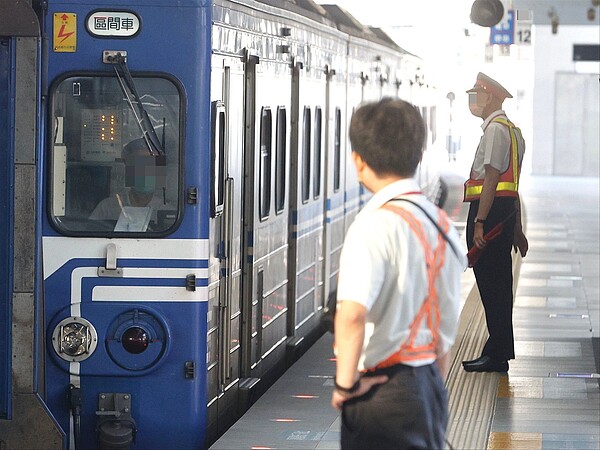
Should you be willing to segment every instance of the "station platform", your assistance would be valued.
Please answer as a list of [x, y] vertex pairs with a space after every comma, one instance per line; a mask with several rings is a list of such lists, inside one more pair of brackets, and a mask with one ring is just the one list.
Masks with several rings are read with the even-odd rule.
[[[599, 178], [575, 178], [524, 176], [521, 182], [521, 193], [524, 206], [529, 252], [525, 258], [514, 257], [515, 285], [514, 324], [516, 359], [511, 361], [509, 373], [465, 373], [460, 361], [478, 357], [487, 335], [481, 303], [471, 269], [464, 272], [462, 281], [464, 302], [448, 380], [450, 416], [447, 438], [453, 449], [600, 449], [600, 360], [599, 215]], [[340, 449], [340, 416], [330, 405], [335, 365], [332, 349], [333, 336], [325, 333], [210, 449]]]

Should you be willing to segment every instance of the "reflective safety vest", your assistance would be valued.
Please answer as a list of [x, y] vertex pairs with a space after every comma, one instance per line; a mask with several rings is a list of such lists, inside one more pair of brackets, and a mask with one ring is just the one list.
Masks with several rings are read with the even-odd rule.
[[[494, 122], [502, 124], [508, 127], [510, 138], [510, 152], [509, 167], [505, 172], [501, 173], [497, 184], [495, 197], [517, 197], [520, 168], [518, 147], [518, 143], [523, 141], [520, 129], [507, 119], [498, 117], [492, 120], [490, 123]], [[469, 178], [464, 185], [464, 202], [471, 202], [480, 198], [483, 186], [483, 180], [476, 180]]]
[[[436, 360], [438, 356], [437, 350], [439, 338], [440, 315], [436, 285], [439, 274], [444, 264], [446, 249], [446, 239], [438, 232], [437, 245], [434, 251], [427, 238], [422, 224], [409, 212], [402, 208], [386, 204], [382, 208], [392, 211], [405, 219], [423, 246], [427, 271], [428, 285], [427, 295], [411, 324], [409, 328], [409, 334], [396, 352], [372, 368], [367, 369], [367, 371], [389, 367], [398, 364], [404, 364], [419, 360]], [[439, 210], [438, 225], [446, 234], [449, 228], [449, 221], [444, 211]], [[430, 338], [428, 342], [416, 344], [415, 341], [419, 333], [424, 331], [422, 330], [425, 323], [430, 334]]]

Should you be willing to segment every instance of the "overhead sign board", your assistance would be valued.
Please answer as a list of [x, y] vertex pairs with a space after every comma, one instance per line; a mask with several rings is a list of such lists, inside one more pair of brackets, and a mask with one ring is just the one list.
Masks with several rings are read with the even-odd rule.
[[508, 10], [501, 21], [496, 25], [490, 29], [490, 44], [495, 45], [510, 45], [514, 43], [515, 17], [514, 10]]
[[96, 11], [89, 15], [86, 22], [87, 30], [91, 35], [101, 37], [115, 37], [126, 38], [136, 35], [140, 30], [140, 20], [138, 16], [132, 12], [116, 11]]
[[532, 20], [522, 20], [516, 19], [515, 26], [514, 43], [520, 45], [528, 46], [532, 45]]

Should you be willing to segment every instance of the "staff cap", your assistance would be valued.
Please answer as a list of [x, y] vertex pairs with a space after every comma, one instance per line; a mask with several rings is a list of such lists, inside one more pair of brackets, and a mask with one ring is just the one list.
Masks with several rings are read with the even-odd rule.
[[490, 77], [480, 72], [479, 72], [474, 86], [466, 92], [468, 93], [471, 92], [484, 91], [489, 93], [502, 100], [506, 98], [513, 98], [513, 96], [499, 83]]

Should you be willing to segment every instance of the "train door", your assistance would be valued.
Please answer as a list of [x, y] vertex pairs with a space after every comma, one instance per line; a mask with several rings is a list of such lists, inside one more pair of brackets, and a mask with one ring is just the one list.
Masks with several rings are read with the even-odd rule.
[[240, 376], [241, 284], [241, 210], [243, 119], [244, 70], [241, 59], [213, 56], [211, 76], [211, 121], [212, 125], [211, 162], [211, 192], [210, 197], [211, 209], [210, 242], [214, 243], [211, 249], [207, 338], [208, 440], [210, 442], [228, 428], [237, 417], [238, 397], [238, 381]]
[[[288, 307], [290, 312], [288, 319], [288, 333], [294, 344], [298, 344], [314, 329], [317, 312], [323, 303], [323, 226], [325, 189], [323, 185], [324, 175], [324, 136], [326, 89], [326, 76], [324, 64], [320, 67], [306, 65], [299, 63], [294, 66], [292, 85], [292, 109], [294, 113], [294, 136], [292, 140], [291, 171], [291, 183], [294, 187], [290, 207], [290, 254], [288, 272], [290, 283]], [[313, 54], [313, 60], [318, 61], [318, 55]]]
[[325, 137], [325, 179], [324, 183], [326, 190], [324, 233], [324, 241], [325, 265], [324, 269], [325, 297], [337, 287], [337, 275], [339, 268], [339, 259], [344, 237], [344, 194], [346, 158], [349, 158], [349, 152], [345, 151], [346, 147], [346, 102], [345, 67], [341, 61], [336, 68], [328, 67], [327, 72], [326, 128]]
[[[351, 144], [348, 138], [346, 147], [344, 150], [348, 156], [345, 161], [345, 201], [344, 233], [347, 231], [359, 210], [360, 188], [355, 168], [351, 156]], [[364, 77], [360, 69], [360, 62], [357, 57], [350, 57], [348, 63], [347, 92], [346, 119], [344, 125], [344, 132], [347, 137], [348, 134], [350, 121], [355, 108], [362, 102]], [[350, 55], [353, 55], [351, 46]]]
[[274, 59], [261, 59], [247, 50], [245, 65], [244, 125], [245, 129], [243, 152], [244, 170], [242, 248], [243, 273], [242, 278], [242, 309], [243, 321], [241, 337], [242, 353], [242, 377], [241, 388], [244, 393], [254, 387], [257, 381], [271, 371], [277, 363], [284, 359], [286, 351], [287, 283], [286, 265], [288, 258], [288, 226], [287, 171], [289, 133], [290, 66], [283, 53]]
[[[378, 101], [381, 97], [382, 93], [380, 78], [380, 74], [377, 69], [380, 65], [379, 56], [375, 57], [372, 53], [367, 52], [361, 55], [363, 61], [367, 61], [363, 65], [363, 70], [361, 74], [362, 90], [362, 94], [361, 103]], [[361, 210], [371, 197], [372, 193], [361, 184], [359, 189], [360, 193], [359, 208]]]

